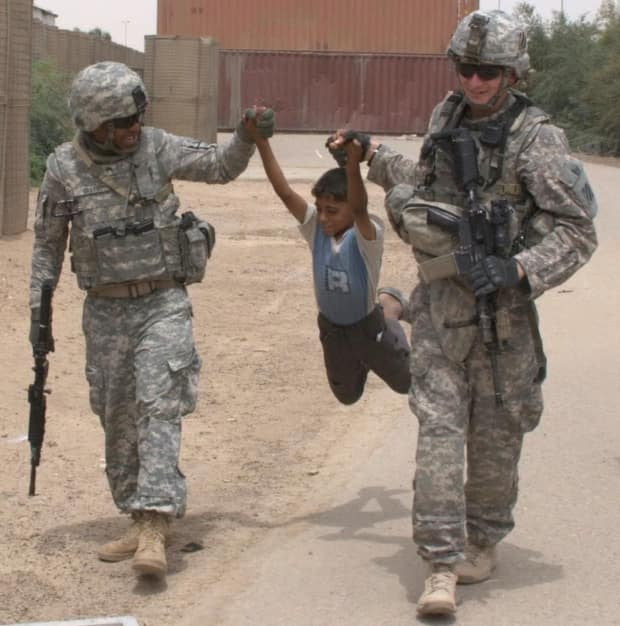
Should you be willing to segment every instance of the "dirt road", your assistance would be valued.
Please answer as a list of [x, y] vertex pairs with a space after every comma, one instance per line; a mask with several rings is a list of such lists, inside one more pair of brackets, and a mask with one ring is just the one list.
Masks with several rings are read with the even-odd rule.
[[[5, 470], [0, 500], [4, 531], [0, 537], [0, 624], [133, 614], [143, 626], [195, 626], [259, 624], [367, 625], [412, 623], [423, 574], [410, 541], [409, 513], [415, 427], [404, 397], [394, 394], [372, 376], [363, 399], [352, 407], [339, 406], [326, 385], [317, 337], [309, 255], [290, 218], [262, 178], [257, 160], [239, 180], [224, 187], [177, 183], [183, 205], [215, 223], [219, 241], [204, 284], [191, 287], [198, 347], [205, 363], [197, 411], [185, 421], [181, 464], [189, 486], [188, 516], [175, 524], [169, 553], [170, 573], [164, 586], [135, 581], [128, 562], [106, 565], [93, 556], [97, 545], [122, 531], [126, 522], [114, 510], [102, 469], [102, 433], [89, 407], [83, 372], [83, 341], [80, 328], [81, 296], [67, 267], [55, 296], [54, 327], [57, 348], [50, 361], [48, 424], [36, 498], [27, 498], [29, 451], [24, 439], [28, 411], [25, 391], [31, 379], [27, 303], [31, 232], [0, 240], [0, 340], [3, 346], [0, 382], [0, 456]], [[462, 593], [459, 624], [618, 624], [617, 584], [620, 558], [616, 526], [620, 482], [619, 433], [613, 407], [618, 406], [618, 291], [612, 288], [618, 222], [612, 200], [619, 190], [617, 168], [591, 164], [588, 169], [601, 202], [601, 248], [589, 266], [567, 285], [545, 296], [541, 313], [552, 370], [546, 388], [547, 410], [541, 427], [527, 438], [517, 528], [501, 552], [502, 568], [496, 580]], [[322, 147], [322, 136], [281, 136], [274, 144], [298, 190], [308, 193], [312, 179], [331, 164]], [[411, 288], [416, 275], [407, 249], [389, 232], [381, 283]], [[420, 142], [391, 137], [389, 142], [414, 155]], [[382, 213], [382, 193], [370, 184], [371, 204]]]

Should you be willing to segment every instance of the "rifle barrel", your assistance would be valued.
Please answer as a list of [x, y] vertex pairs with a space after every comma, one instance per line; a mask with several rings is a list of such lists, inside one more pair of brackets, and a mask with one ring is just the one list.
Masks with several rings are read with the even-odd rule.
[[36, 465], [33, 461], [31, 464], [29, 491], [28, 495], [30, 496], [34, 496], [35, 494], [36, 472]]

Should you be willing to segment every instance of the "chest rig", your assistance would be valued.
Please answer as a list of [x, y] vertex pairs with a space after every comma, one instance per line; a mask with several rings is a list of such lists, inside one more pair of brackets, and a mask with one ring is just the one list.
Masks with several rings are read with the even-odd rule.
[[437, 200], [463, 206], [464, 195], [456, 189], [452, 174], [452, 155], [429, 138], [431, 134], [464, 126], [469, 127], [478, 147], [479, 193], [482, 202], [501, 197], [516, 205], [517, 213], [526, 213], [517, 206], [530, 200], [518, 177], [516, 159], [522, 150], [525, 142], [539, 125], [548, 121], [548, 116], [541, 110], [534, 106], [525, 95], [512, 90], [508, 96], [512, 102], [498, 115], [480, 123], [473, 122], [465, 117], [466, 105], [462, 92], [454, 92], [445, 99], [432, 119], [427, 139], [422, 147], [416, 173], [417, 194], [428, 200]]
[[71, 268], [76, 275], [79, 287], [88, 290], [103, 286], [170, 279], [182, 283], [198, 282], [203, 277], [209, 250], [205, 239], [197, 224], [198, 220], [183, 220], [175, 215], [180, 203], [169, 180], [159, 167], [155, 149], [148, 134], [143, 133], [143, 144], [134, 156], [108, 164], [95, 163], [77, 139], [58, 148], [55, 153], [56, 163], [65, 188], [66, 199], [56, 203], [52, 210], [52, 216], [71, 220], [70, 240]]
[[[415, 195], [435, 204], [442, 202], [464, 208], [467, 196], [457, 187], [452, 151], [444, 144], [430, 138], [460, 127], [468, 128], [476, 143], [478, 171], [477, 197], [490, 222], [494, 224], [494, 201], [505, 200], [508, 210], [503, 240], [504, 255], [511, 255], [527, 245], [529, 222], [537, 210], [534, 200], [520, 180], [518, 168], [518, 157], [534, 138], [540, 125], [548, 121], [548, 116], [535, 106], [523, 94], [511, 92], [506, 108], [498, 115], [478, 124], [465, 117], [466, 104], [461, 93], [451, 94], [438, 109], [431, 122], [428, 135], [422, 148], [415, 177], [416, 187]], [[493, 304], [495, 333], [500, 346], [512, 336], [509, 309], [521, 307], [528, 320], [540, 369], [537, 379], [543, 380], [545, 359], [537, 323], [536, 313], [532, 302], [522, 298], [516, 290], [498, 294]], [[454, 276], [453, 267], [442, 266], [442, 256], [423, 261], [420, 268], [421, 275], [429, 274], [426, 282], [431, 282], [431, 293], [450, 289], [449, 285], [438, 279]], [[454, 328], [459, 325], [447, 317], [439, 322], [443, 327]], [[441, 301], [437, 309], [445, 308], [445, 301], [438, 296], [435, 301]], [[435, 318], [442, 317], [435, 310]]]

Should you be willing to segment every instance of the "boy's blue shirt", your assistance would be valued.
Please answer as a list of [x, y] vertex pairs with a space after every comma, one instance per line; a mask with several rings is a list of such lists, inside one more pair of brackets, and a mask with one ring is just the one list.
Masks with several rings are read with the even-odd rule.
[[318, 223], [316, 208], [309, 204], [304, 221], [299, 227], [301, 233], [309, 244], [312, 255], [315, 295], [319, 311], [335, 324], [342, 325], [350, 325], [362, 319], [372, 311], [376, 302], [376, 293], [382, 259], [384, 235], [383, 226], [380, 220], [372, 215], [371, 219], [375, 228], [376, 237], [373, 241], [364, 239], [355, 226], [348, 229], [338, 241], [324, 234]]

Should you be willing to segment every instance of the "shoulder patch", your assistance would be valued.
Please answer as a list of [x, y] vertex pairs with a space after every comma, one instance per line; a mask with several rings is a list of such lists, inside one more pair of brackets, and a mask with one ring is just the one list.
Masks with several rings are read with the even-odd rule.
[[569, 157], [566, 161], [559, 175], [559, 179], [573, 192], [590, 217], [593, 218], [596, 216], [598, 209], [596, 198], [587, 178], [585, 171], [582, 164], [579, 160]]

